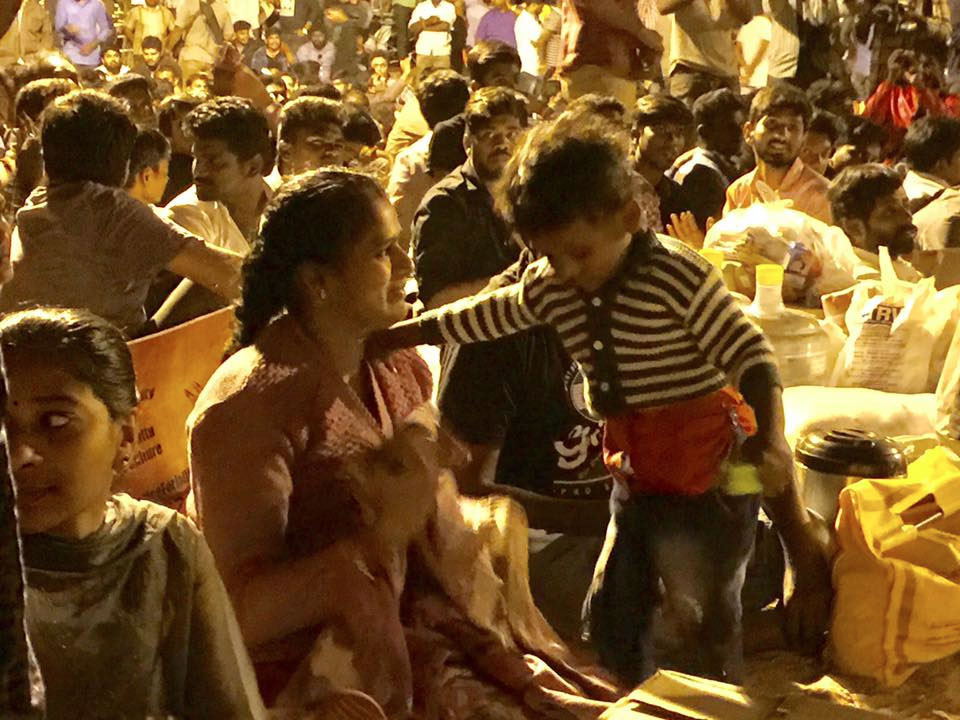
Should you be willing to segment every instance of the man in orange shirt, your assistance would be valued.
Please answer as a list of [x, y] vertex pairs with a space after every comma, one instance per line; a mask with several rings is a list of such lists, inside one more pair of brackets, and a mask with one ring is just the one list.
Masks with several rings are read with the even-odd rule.
[[783, 84], [760, 89], [751, 105], [749, 119], [744, 128], [747, 140], [754, 149], [757, 164], [756, 169], [736, 180], [727, 190], [724, 212], [770, 200], [790, 200], [794, 208], [832, 225], [830, 205], [826, 195], [829, 183], [824, 177], [808, 166], [799, 158], [812, 113], [812, 108], [803, 91], [793, 86]]

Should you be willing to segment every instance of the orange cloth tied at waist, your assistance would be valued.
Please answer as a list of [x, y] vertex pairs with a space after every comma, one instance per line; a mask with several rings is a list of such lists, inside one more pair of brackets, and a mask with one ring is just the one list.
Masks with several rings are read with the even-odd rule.
[[634, 411], [608, 419], [605, 428], [603, 453], [606, 466], [614, 478], [634, 493], [684, 495], [697, 495], [707, 492], [719, 483], [724, 462], [729, 458], [732, 451], [757, 432], [756, 415], [737, 390], [730, 386], [709, 395], [669, 405]]

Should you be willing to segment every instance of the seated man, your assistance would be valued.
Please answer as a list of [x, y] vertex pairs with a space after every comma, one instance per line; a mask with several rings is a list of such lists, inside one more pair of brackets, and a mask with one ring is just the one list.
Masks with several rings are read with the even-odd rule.
[[808, 167], [825, 176], [828, 171], [830, 163], [840, 138], [842, 128], [841, 119], [832, 113], [824, 110], [815, 110], [812, 116], [800, 157]]
[[960, 185], [960, 119], [943, 116], [926, 116], [914, 122], [908, 130], [903, 145], [903, 156], [909, 170], [904, 178], [903, 187], [912, 211], [916, 212], [932, 200], [941, 195], [946, 188]]
[[[169, 202], [165, 209], [173, 221], [211, 244], [228, 249], [243, 256], [247, 255], [258, 230], [261, 215], [274, 192], [264, 179], [272, 171], [274, 163], [274, 146], [267, 118], [250, 101], [235, 97], [220, 97], [202, 104], [187, 115], [184, 126], [192, 143], [194, 185]], [[223, 306], [218, 299], [201, 290], [182, 282], [158, 316], [165, 326], [171, 326], [202, 315]], [[174, 288], [164, 285], [168, 292]]]
[[879, 277], [878, 247], [887, 246], [900, 280], [915, 282], [922, 278], [907, 260], [913, 251], [917, 230], [912, 221], [902, 186], [903, 178], [896, 170], [879, 164], [867, 164], [846, 168], [830, 185], [828, 197], [835, 222], [849, 237], [857, 255], [864, 265], [864, 272], [857, 274], [862, 278]]
[[464, 144], [467, 149], [467, 161], [431, 189], [416, 214], [413, 226], [413, 253], [421, 301], [428, 307], [435, 307], [478, 292], [484, 288], [491, 277], [502, 272], [518, 258], [519, 248], [513, 241], [509, 227], [494, 209], [493, 187], [499, 179], [519, 137], [528, 122], [527, 108], [521, 95], [502, 88], [486, 88], [476, 93], [465, 108], [466, 130]]
[[722, 215], [726, 189], [738, 174], [737, 169], [743, 144], [742, 128], [746, 115], [744, 106], [739, 96], [728, 88], [721, 88], [701, 96], [693, 105], [692, 112], [698, 138], [698, 146], [678, 158], [671, 170], [666, 173], [668, 177], [681, 185], [685, 197], [700, 228], [705, 230], [708, 217], [717, 219]]
[[648, 95], [637, 101], [634, 125], [634, 171], [653, 188], [659, 200], [660, 226], [651, 229], [660, 231], [670, 223], [673, 215], [679, 215], [692, 209], [692, 205], [681, 185], [666, 174], [686, 147], [687, 138], [693, 125], [693, 116], [684, 103], [668, 95]]
[[126, 190], [130, 196], [148, 205], [158, 205], [163, 197], [168, 179], [171, 146], [168, 140], [157, 130], [148, 129], [138, 131], [131, 155]]
[[148, 36], [143, 38], [140, 55], [134, 57], [134, 62], [131, 71], [144, 77], [157, 79], [157, 73], [163, 70], [171, 70], [177, 78], [181, 75], [179, 66], [170, 54], [164, 51], [161, 39], [153, 36]]
[[345, 111], [340, 101], [308, 96], [294, 100], [284, 106], [280, 115], [278, 135], [279, 139], [277, 164], [281, 176], [286, 179], [298, 174], [315, 170], [327, 166], [345, 166], [351, 156], [344, 137]]
[[169, 202], [166, 208], [173, 220], [210, 243], [246, 255], [258, 229], [260, 217], [273, 192], [263, 178], [273, 170], [274, 148], [267, 118], [248, 101], [233, 97], [223, 97], [201, 104], [188, 115], [184, 122], [192, 143], [194, 186]]
[[117, 325], [131, 336], [141, 331], [146, 319], [144, 305], [149, 287], [164, 268], [201, 284], [228, 301], [239, 297], [241, 256], [207, 244], [164, 219], [123, 191], [137, 130], [118, 101], [97, 91], [77, 91], [58, 99], [44, 111], [41, 140], [48, 185], [35, 190], [19, 213], [11, 252], [12, 274], [0, 291], [0, 308], [7, 310], [28, 303], [85, 308]]
[[125, 75], [130, 72], [130, 68], [123, 64], [120, 45], [114, 44], [103, 47], [102, 52], [102, 63], [97, 67], [97, 71], [101, 76], [108, 83]]
[[[583, 379], [551, 331], [541, 329], [491, 343], [461, 347], [444, 355], [438, 402], [443, 418], [455, 435], [469, 445], [472, 462], [457, 475], [461, 491], [471, 495], [506, 494], [524, 506], [531, 529], [530, 581], [534, 599], [552, 625], [566, 640], [578, 637], [580, 609], [586, 595], [609, 515], [607, 501], [610, 481], [600, 458], [601, 427], [584, 412]], [[520, 248], [513, 242], [511, 228], [495, 211], [490, 188], [497, 182], [527, 121], [527, 108], [521, 96], [504, 88], [487, 88], [475, 93], [465, 111], [468, 160], [434, 187], [423, 201], [414, 224], [414, 252], [421, 297], [429, 307], [477, 292], [516, 258]]]
[[249, 67], [254, 56], [263, 46], [263, 42], [259, 39], [253, 36], [251, 24], [245, 20], [238, 20], [233, 23], [234, 34], [233, 43], [239, 52], [242, 62]]
[[402, 229], [402, 247], [406, 247], [409, 241], [412, 220], [422, 199], [434, 183], [427, 170], [427, 162], [432, 129], [439, 123], [461, 113], [469, 98], [469, 90], [466, 79], [452, 70], [443, 69], [434, 71], [421, 82], [417, 92], [417, 99], [422, 113], [431, 131], [398, 154], [394, 162], [387, 189], [388, 198], [397, 211]]
[[293, 59], [289, 51], [283, 47], [280, 30], [275, 27], [271, 27], [266, 32], [264, 40], [264, 46], [260, 48], [252, 55], [249, 65], [254, 72], [259, 73], [264, 70], [275, 70], [283, 73], [287, 72], [293, 63]]
[[804, 92], [791, 85], [782, 84], [762, 88], [752, 100], [748, 120], [744, 127], [745, 134], [754, 151], [757, 168], [736, 180], [728, 189], [724, 212], [771, 200], [790, 200], [794, 208], [831, 225], [830, 205], [826, 196], [828, 181], [821, 175], [804, 164], [800, 157], [812, 112], [812, 108]]
[[529, 546], [529, 581], [535, 603], [556, 631], [567, 641], [579, 641], [581, 609], [589, 588], [609, 517], [608, 499], [612, 482], [604, 467], [601, 452], [602, 426], [584, 410], [583, 377], [550, 329], [540, 328], [493, 342], [455, 347], [445, 356], [438, 401], [443, 420], [456, 437], [468, 445], [472, 461], [456, 475], [461, 492], [470, 495], [508, 495], [524, 508], [530, 529]]

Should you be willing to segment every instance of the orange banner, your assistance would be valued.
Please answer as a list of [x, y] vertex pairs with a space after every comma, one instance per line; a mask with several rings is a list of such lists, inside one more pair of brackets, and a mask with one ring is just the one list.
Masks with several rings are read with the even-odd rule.
[[186, 422], [200, 392], [221, 362], [234, 328], [233, 309], [226, 308], [173, 328], [129, 343], [135, 369], [140, 397], [137, 419], [137, 440], [130, 467], [119, 489], [135, 497], [182, 509], [189, 487]]

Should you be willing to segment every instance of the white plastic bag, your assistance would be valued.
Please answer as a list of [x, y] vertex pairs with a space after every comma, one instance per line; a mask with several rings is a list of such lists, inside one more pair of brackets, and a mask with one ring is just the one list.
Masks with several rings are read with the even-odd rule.
[[782, 265], [785, 269], [783, 293], [786, 303], [820, 307], [820, 295], [848, 288], [855, 283], [854, 272], [858, 261], [849, 240], [843, 232], [791, 207], [789, 201], [763, 202], [729, 212], [708, 231], [704, 243], [705, 248], [717, 248], [725, 254], [724, 276], [731, 288], [752, 298], [755, 292], [755, 268], [758, 264], [773, 263]]
[[960, 326], [953, 333], [952, 340], [938, 385], [936, 393], [937, 403], [936, 430], [942, 441], [954, 448], [960, 448]]
[[855, 287], [845, 321], [849, 336], [837, 364], [832, 384], [841, 387], [859, 387], [904, 394], [932, 392], [939, 378], [931, 376], [931, 362], [936, 344], [953, 312], [953, 306], [938, 303], [933, 279], [926, 279], [916, 284], [900, 281], [897, 277], [887, 248], [880, 247], [881, 281], [862, 282]]

